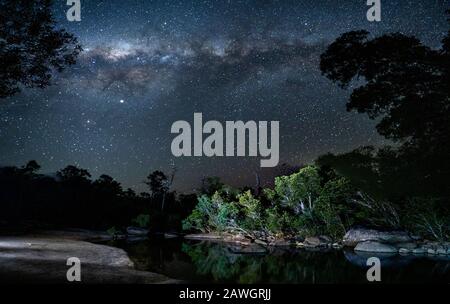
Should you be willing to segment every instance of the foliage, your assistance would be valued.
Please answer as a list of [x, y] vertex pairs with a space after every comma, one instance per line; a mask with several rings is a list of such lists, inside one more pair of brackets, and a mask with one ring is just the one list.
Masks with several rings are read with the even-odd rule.
[[168, 191], [165, 195], [165, 203], [164, 214], [161, 213], [161, 196], [156, 197], [143, 193], [138, 195], [132, 189], [123, 189], [121, 184], [108, 175], [102, 175], [94, 181], [87, 170], [74, 166], [68, 166], [60, 170], [54, 175], [46, 175], [38, 174], [40, 167], [36, 161], [31, 161], [20, 167], [0, 167], [0, 222], [12, 227], [21, 227], [24, 222], [31, 222], [38, 226], [44, 224], [48, 227], [60, 228], [65, 227], [74, 227], [92, 229], [106, 229], [112, 226], [122, 229], [137, 220], [144, 226], [156, 231], [181, 231], [181, 221], [191, 213], [196, 203], [196, 195], [182, 195], [176, 196], [174, 192]]
[[225, 231], [234, 225], [236, 216], [238, 211], [234, 204], [226, 201], [218, 191], [210, 197], [206, 195], [203, 195], [198, 198], [198, 203], [192, 213], [187, 219], [183, 221], [183, 229], [187, 230], [194, 229], [204, 232], [219, 231]]
[[[263, 193], [265, 197], [257, 198], [249, 190], [238, 194], [233, 198], [228, 200], [217, 191], [213, 196], [203, 195], [199, 198], [198, 204], [191, 215], [185, 220], [183, 228], [187, 230], [194, 229], [205, 232], [218, 231], [224, 231], [239, 232], [251, 236], [256, 232], [266, 232], [274, 234], [313, 234], [324, 233], [337, 238], [345, 233], [345, 228], [352, 224], [350, 219], [352, 215], [345, 207], [354, 191], [347, 181], [342, 178], [334, 178], [324, 182], [320, 175], [317, 166], [307, 166], [296, 173], [286, 176], [276, 177], [274, 189], [265, 189]], [[270, 202], [268, 208], [263, 208], [261, 198]]]
[[423, 237], [439, 241], [446, 241], [450, 240], [450, 213], [449, 206], [441, 203], [438, 199], [428, 198], [410, 198], [407, 204], [408, 207], [402, 215], [402, 224], [409, 230]]
[[147, 177], [147, 181], [144, 183], [149, 186], [150, 190], [153, 195], [160, 195], [168, 191], [167, 185], [168, 177], [162, 172], [157, 170], [153, 172]]
[[347, 109], [367, 114], [369, 118], [378, 120], [377, 129], [379, 134], [397, 143], [396, 147], [385, 147], [378, 150], [362, 148], [340, 156], [328, 156], [328, 162], [338, 170], [349, 170], [351, 174], [343, 176], [352, 178], [352, 182], [358, 182], [358, 176], [353, 174], [363, 174], [366, 192], [372, 187], [374, 193], [370, 193], [382, 199], [395, 200], [401, 197], [434, 197], [450, 199], [450, 188], [447, 181], [450, 176], [450, 163], [448, 159], [450, 152], [450, 109], [449, 105], [450, 95], [450, 30], [443, 41], [441, 49], [428, 47], [415, 37], [406, 36], [400, 33], [393, 33], [370, 39], [367, 31], [356, 31], [343, 34], [322, 54], [320, 66], [322, 73], [341, 87], [347, 87], [355, 80], [360, 79], [356, 84], [363, 84], [354, 89], [347, 104]]
[[132, 220], [132, 224], [133, 223], [136, 225], [141, 228], [148, 228], [150, 224], [150, 215], [146, 214], [139, 214], [136, 218]]
[[237, 198], [238, 200], [237, 207], [240, 211], [242, 215], [242, 219], [240, 223], [241, 223], [242, 228], [250, 230], [258, 230], [262, 228], [263, 224], [261, 205], [260, 201], [252, 196], [251, 191], [247, 191], [238, 195]]
[[114, 239], [115, 239], [123, 232], [119, 229], [118, 229], [114, 226], [110, 228], [105, 231]]
[[2, 0], [0, 4], [0, 59], [1, 63], [0, 70], [0, 98], [8, 97], [20, 91], [21, 86], [44, 88], [50, 84], [53, 71], [61, 72], [66, 66], [75, 64], [76, 59], [82, 49], [75, 37], [62, 29], [57, 29], [54, 17], [52, 15], [52, 0], [38, 0], [34, 1], [22, 0]]

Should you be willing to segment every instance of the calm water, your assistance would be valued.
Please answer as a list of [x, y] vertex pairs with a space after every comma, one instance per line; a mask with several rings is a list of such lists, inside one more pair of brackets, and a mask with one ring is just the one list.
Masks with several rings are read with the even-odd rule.
[[[345, 283], [367, 283], [366, 276], [367, 266], [365, 266], [368, 256], [358, 255], [351, 251], [310, 252], [303, 250], [287, 250], [277, 249], [265, 254], [237, 254], [229, 246], [219, 243], [189, 241], [178, 239], [153, 239], [145, 241], [129, 242], [117, 242], [113, 244], [127, 251], [138, 269], [161, 273], [175, 279], [179, 279], [194, 283]], [[382, 282], [389, 283], [450, 283], [450, 259], [446, 257], [436, 258], [418, 257], [410, 256], [404, 257], [397, 256], [379, 256], [381, 260], [381, 272]]]

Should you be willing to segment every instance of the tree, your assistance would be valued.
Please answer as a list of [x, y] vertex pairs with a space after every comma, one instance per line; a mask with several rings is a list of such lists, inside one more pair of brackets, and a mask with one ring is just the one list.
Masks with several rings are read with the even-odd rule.
[[389, 139], [416, 142], [432, 138], [439, 139], [449, 134], [443, 132], [449, 130], [448, 118], [450, 113], [449, 103], [450, 93], [448, 80], [449, 74], [447, 61], [449, 57], [441, 50], [434, 50], [422, 44], [418, 39], [400, 34], [390, 34], [370, 40], [368, 38], [369, 33], [365, 31], [358, 31], [344, 34], [333, 43], [321, 57], [321, 71], [329, 78], [345, 88], [356, 77], [365, 78], [366, 83], [353, 91], [347, 106], [347, 110], [356, 110], [361, 113], [367, 113], [371, 119], [382, 118], [377, 127], [378, 132]]
[[102, 174], [97, 180], [93, 182], [93, 185], [96, 189], [97, 190], [101, 192], [104, 197], [117, 197], [121, 195], [122, 195], [122, 189], [121, 184], [108, 175]]
[[36, 173], [41, 168], [39, 164], [34, 160], [30, 160], [26, 165], [22, 167], [22, 171], [26, 174], [32, 175]]
[[145, 184], [148, 185], [153, 196], [161, 195], [162, 194], [168, 190], [166, 184], [168, 179], [167, 176], [161, 171], [157, 170], [153, 172], [147, 177], [147, 181], [145, 181]]
[[57, 172], [57, 176], [61, 181], [71, 183], [75, 183], [90, 182], [91, 175], [87, 170], [79, 168], [75, 166], [71, 165], [70, 165]]
[[44, 88], [51, 83], [52, 74], [55, 70], [61, 72], [66, 66], [75, 64], [76, 58], [82, 50], [75, 37], [62, 29], [57, 29], [51, 10], [52, 0], [0, 0], [0, 79], [0, 98], [4, 98], [19, 92], [22, 86]]
[[[401, 182], [415, 180], [412, 190], [423, 189], [423, 193], [444, 197], [448, 197], [450, 193], [446, 182], [450, 176], [450, 163], [448, 157], [450, 150], [450, 30], [445, 38], [441, 49], [434, 49], [422, 44], [416, 37], [409, 37], [399, 33], [387, 34], [370, 40], [368, 31], [354, 31], [344, 34], [331, 44], [321, 58], [320, 68], [323, 74], [343, 88], [347, 88], [355, 79], [364, 79], [364, 83], [353, 91], [347, 104], [347, 109], [365, 113], [372, 119], [377, 119], [377, 131], [387, 138], [396, 142], [398, 149], [385, 149], [377, 152], [383, 154], [379, 158], [390, 165], [383, 168], [395, 172], [404, 172]], [[381, 163], [376, 166], [381, 170]]]

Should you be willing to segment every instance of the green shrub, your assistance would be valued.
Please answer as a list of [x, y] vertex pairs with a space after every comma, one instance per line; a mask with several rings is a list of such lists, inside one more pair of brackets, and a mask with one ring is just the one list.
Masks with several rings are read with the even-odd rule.
[[[239, 193], [223, 185], [220, 191], [216, 191], [213, 195], [203, 195], [198, 198], [198, 203], [191, 215], [183, 222], [183, 230], [198, 230], [204, 232], [219, 231], [239, 231], [249, 235], [257, 231], [267, 232], [278, 235], [310, 235], [325, 234], [337, 239], [343, 236], [347, 228], [351, 226], [361, 214], [357, 206], [351, 204], [351, 200], [356, 192], [347, 180], [334, 174], [325, 174], [326, 178], [322, 176], [316, 166], [308, 166], [289, 176], [280, 176], [275, 179], [274, 189], [264, 189], [262, 197], [254, 197], [250, 191]], [[261, 202], [264, 201], [264, 208]]]
[[133, 224], [136, 225], [141, 228], [148, 228], [150, 224], [150, 215], [146, 214], [140, 214], [134, 219], [132, 221]]
[[259, 200], [253, 197], [250, 190], [245, 192], [237, 196], [238, 202], [238, 207], [243, 214], [243, 218], [239, 223], [244, 229], [255, 230], [260, 230], [263, 226], [263, 220], [261, 212], [261, 204]]
[[197, 205], [191, 214], [183, 223], [183, 229], [188, 230], [199, 230], [203, 232], [221, 231], [225, 231], [229, 229], [229, 227], [235, 227], [236, 219], [238, 213], [238, 209], [235, 203], [226, 201], [219, 192], [215, 192], [210, 198], [208, 195], [203, 195], [198, 198], [198, 203]]

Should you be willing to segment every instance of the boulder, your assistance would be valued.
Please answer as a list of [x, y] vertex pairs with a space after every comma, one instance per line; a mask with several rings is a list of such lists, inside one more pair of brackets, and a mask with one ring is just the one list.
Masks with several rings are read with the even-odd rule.
[[277, 240], [273, 241], [275, 242], [270, 243], [271, 246], [280, 247], [288, 247], [294, 244], [292, 243], [288, 240], [284, 239], [279, 239]]
[[312, 246], [314, 247], [318, 246], [322, 244], [322, 242], [319, 237], [306, 237], [304, 243], [304, 244], [308, 246]]
[[435, 255], [436, 253], [436, 251], [435, 250], [430, 248], [430, 249], [427, 250], [427, 253], [430, 255]]
[[331, 243], [332, 242], [331, 238], [330, 238], [326, 236], [320, 236], [318, 237], [306, 237], [304, 243], [305, 246], [308, 247], [324, 247]]
[[331, 244], [333, 240], [328, 236], [324, 235], [320, 235], [322, 236], [319, 236], [319, 239], [324, 243]]
[[415, 254], [425, 254], [426, 252], [427, 251], [423, 248], [419, 247], [420, 248], [413, 249], [412, 253]]
[[367, 252], [380, 253], [397, 253], [398, 249], [395, 247], [388, 244], [372, 241], [367, 241], [365, 242], [361, 242], [357, 244], [354, 250], [357, 251]]
[[255, 239], [254, 242], [255, 243], [259, 245], [266, 246], [268, 245], [267, 242], [264, 241], [259, 239]]
[[127, 235], [136, 236], [147, 236], [149, 232], [149, 230], [147, 229], [136, 227], [127, 227], [126, 231], [127, 233]]
[[134, 270], [132, 261], [122, 249], [76, 240], [70, 235], [66, 239], [52, 235], [47, 237], [41, 236], [0, 237], [0, 282], [17, 283], [49, 283], [56, 284], [67, 283], [66, 274], [68, 269], [67, 262], [68, 258], [75, 257], [81, 261], [82, 283], [91, 284], [104, 283], [108, 284], [129, 283], [141, 284], [146, 283], [170, 283], [175, 282], [164, 276], [150, 272]]
[[436, 250], [436, 254], [441, 255], [446, 255], [447, 252], [446, 251], [444, 248], [439, 248]]
[[188, 234], [184, 236], [185, 239], [194, 240], [222, 240], [226, 237], [224, 236], [219, 234], [205, 233], [201, 233], [197, 234]]
[[339, 243], [333, 243], [332, 246], [334, 249], [341, 249], [344, 247]]
[[400, 254], [409, 254], [410, 252], [410, 250], [406, 248], [400, 248], [399, 251]]
[[409, 249], [407, 250], [412, 250], [416, 248], [417, 248], [417, 244], [412, 242], [410, 243], [402, 243], [394, 244], [395, 246], [396, 247], [400, 249], [400, 248]]
[[412, 243], [413, 239], [409, 236], [407, 232], [401, 231], [382, 231], [371, 229], [357, 228], [359, 229], [350, 229], [345, 235], [343, 239], [343, 243], [345, 246], [354, 247], [359, 243], [364, 242], [371, 241], [390, 244], [403, 243]]
[[304, 248], [305, 246], [303, 242], [296, 242], [296, 247], [300, 248]]

